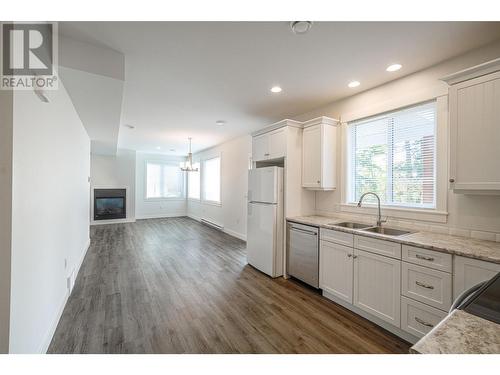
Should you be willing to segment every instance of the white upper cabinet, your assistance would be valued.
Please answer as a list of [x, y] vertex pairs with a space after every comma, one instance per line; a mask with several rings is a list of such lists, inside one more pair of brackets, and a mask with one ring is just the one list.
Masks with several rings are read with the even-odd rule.
[[276, 130], [269, 133], [269, 149], [268, 151], [270, 159], [274, 159], [286, 156], [286, 128], [282, 128], [277, 130]]
[[303, 138], [302, 182], [302, 186], [305, 188], [321, 190], [332, 190], [336, 188], [336, 155], [337, 133], [338, 121], [327, 117], [320, 117], [304, 123]]
[[257, 132], [253, 133], [252, 144], [252, 158], [254, 162], [276, 159], [286, 157], [287, 152], [288, 132], [288, 127], [291, 126], [301, 128], [301, 123], [293, 120], [283, 120]]
[[498, 163], [500, 156], [500, 59], [454, 74], [442, 79], [451, 85], [449, 89], [450, 129], [450, 185], [457, 193], [481, 193], [500, 194], [500, 170]]
[[269, 135], [267, 134], [257, 136], [253, 137], [252, 142], [252, 152], [253, 160], [256, 161], [264, 160], [269, 159]]

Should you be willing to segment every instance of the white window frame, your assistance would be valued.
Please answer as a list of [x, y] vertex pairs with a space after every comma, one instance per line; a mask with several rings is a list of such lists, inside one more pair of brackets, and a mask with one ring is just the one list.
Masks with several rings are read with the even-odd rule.
[[382, 205], [384, 215], [396, 218], [412, 220], [420, 220], [439, 223], [446, 223], [448, 214], [447, 210], [448, 174], [448, 95], [443, 95], [425, 100], [421, 100], [396, 107], [385, 107], [378, 112], [359, 114], [361, 115], [352, 114], [342, 119], [341, 126], [341, 182], [340, 211], [356, 214], [376, 214], [377, 206], [373, 204], [366, 203], [359, 209], [355, 203], [349, 201], [350, 184], [349, 172], [349, 152], [348, 137], [349, 131], [347, 123], [388, 112], [396, 111], [407, 107], [425, 103], [430, 100], [436, 100], [436, 133], [435, 146], [436, 152], [435, 156], [436, 164], [435, 194], [436, 208], [413, 208], [397, 206]]
[[144, 162], [144, 172], [143, 181], [144, 191], [143, 198], [145, 202], [164, 201], [186, 201], [186, 177], [184, 173], [182, 180], [182, 193], [181, 197], [157, 197], [147, 198], [147, 167], [148, 163], [155, 164], [159, 164], [176, 166], [180, 168], [179, 165], [179, 161], [173, 160], [150, 159], [146, 159]]
[[189, 177], [189, 173], [194, 173], [192, 172], [186, 172], [186, 185], [187, 183], [186, 192], [186, 198], [190, 201], [197, 202], [201, 202], [202, 194], [202, 171], [201, 173], [202, 168], [202, 164], [203, 164], [201, 160], [197, 159], [198, 160], [193, 160], [193, 165], [197, 163], [199, 164], [199, 170], [198, 168], [199, 178], [199, 198], [195, 198], [189, 197], [189, 184], [190, 182]]
[[[215, 206], [221, 207], [222, 205], [222, 175], [223, 164], [222, 159], [222, 153], [216, 153], [205, 157], [200, 160], [200, 166], [201, 170], [200, 177], [200, 199], [202, 203]], [[204, 165], [205, 161], [209, 160], [219, 158], [220, 160], [220, 169], [219, 178], [220, 184], [219, 201], [207, 200], [204, 198], [205, 194], [204, 177], [205, 170]]]

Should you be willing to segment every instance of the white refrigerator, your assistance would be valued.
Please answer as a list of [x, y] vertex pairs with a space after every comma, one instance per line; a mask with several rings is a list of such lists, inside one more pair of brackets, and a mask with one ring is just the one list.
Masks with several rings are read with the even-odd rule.
[[283, 275], [283, 258], [284, 254], [283, 243], [284, 224], [283, 217], [283, 168], [273, 166], [271, 167], [256, 168], [249, 171], [248, 186], [248, 207], [247, 230], [247, 260], [250, 265], [272, 277], [278, 277]]

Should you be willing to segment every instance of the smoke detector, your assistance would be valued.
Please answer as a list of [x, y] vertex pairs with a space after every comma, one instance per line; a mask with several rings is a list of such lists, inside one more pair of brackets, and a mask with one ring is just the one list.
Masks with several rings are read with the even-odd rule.
[[312, 21], [293, 21], [291, 22], [290, 23], [290, 27], [293, 33], [298, 35], [307, 33], [311, 28], [312, 26]]

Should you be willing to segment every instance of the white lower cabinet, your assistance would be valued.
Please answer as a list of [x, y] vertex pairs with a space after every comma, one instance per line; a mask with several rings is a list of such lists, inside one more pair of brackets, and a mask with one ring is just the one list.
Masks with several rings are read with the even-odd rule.
[[353, 304], [359, 308], [397, 327], [400, 327], [401, 273], [401, 261], [396, 259], [391, 258], [356, 249], [354, 249], [354, 283]]
[[320, 243], [320, 267], [319, 284], [321, 289], [347, 302], [352, 304], [353, 300], [353, 248], [338, 244], [322, 240]]
[[453, 294], [455, 299], [464, 291], [483, 281], [485, 281], [493, 277], [496, 273], [500, 272], [500, 264], [494, 263], [458, 256], [454, 256]]
[[432, 306], [441, 310], [448, 311], [451, 306], [452, 300], [452, 278], [451, 274], [433, 269], [404, 262], [402, 264], [402, 294], [405, 296]]
[[423, 337], [426, 334], [443, 319], [447, 316], [446, 312], [432, 307], [403, 296], [401, 298], [401, 328], [405, 331], [419, 338]]

